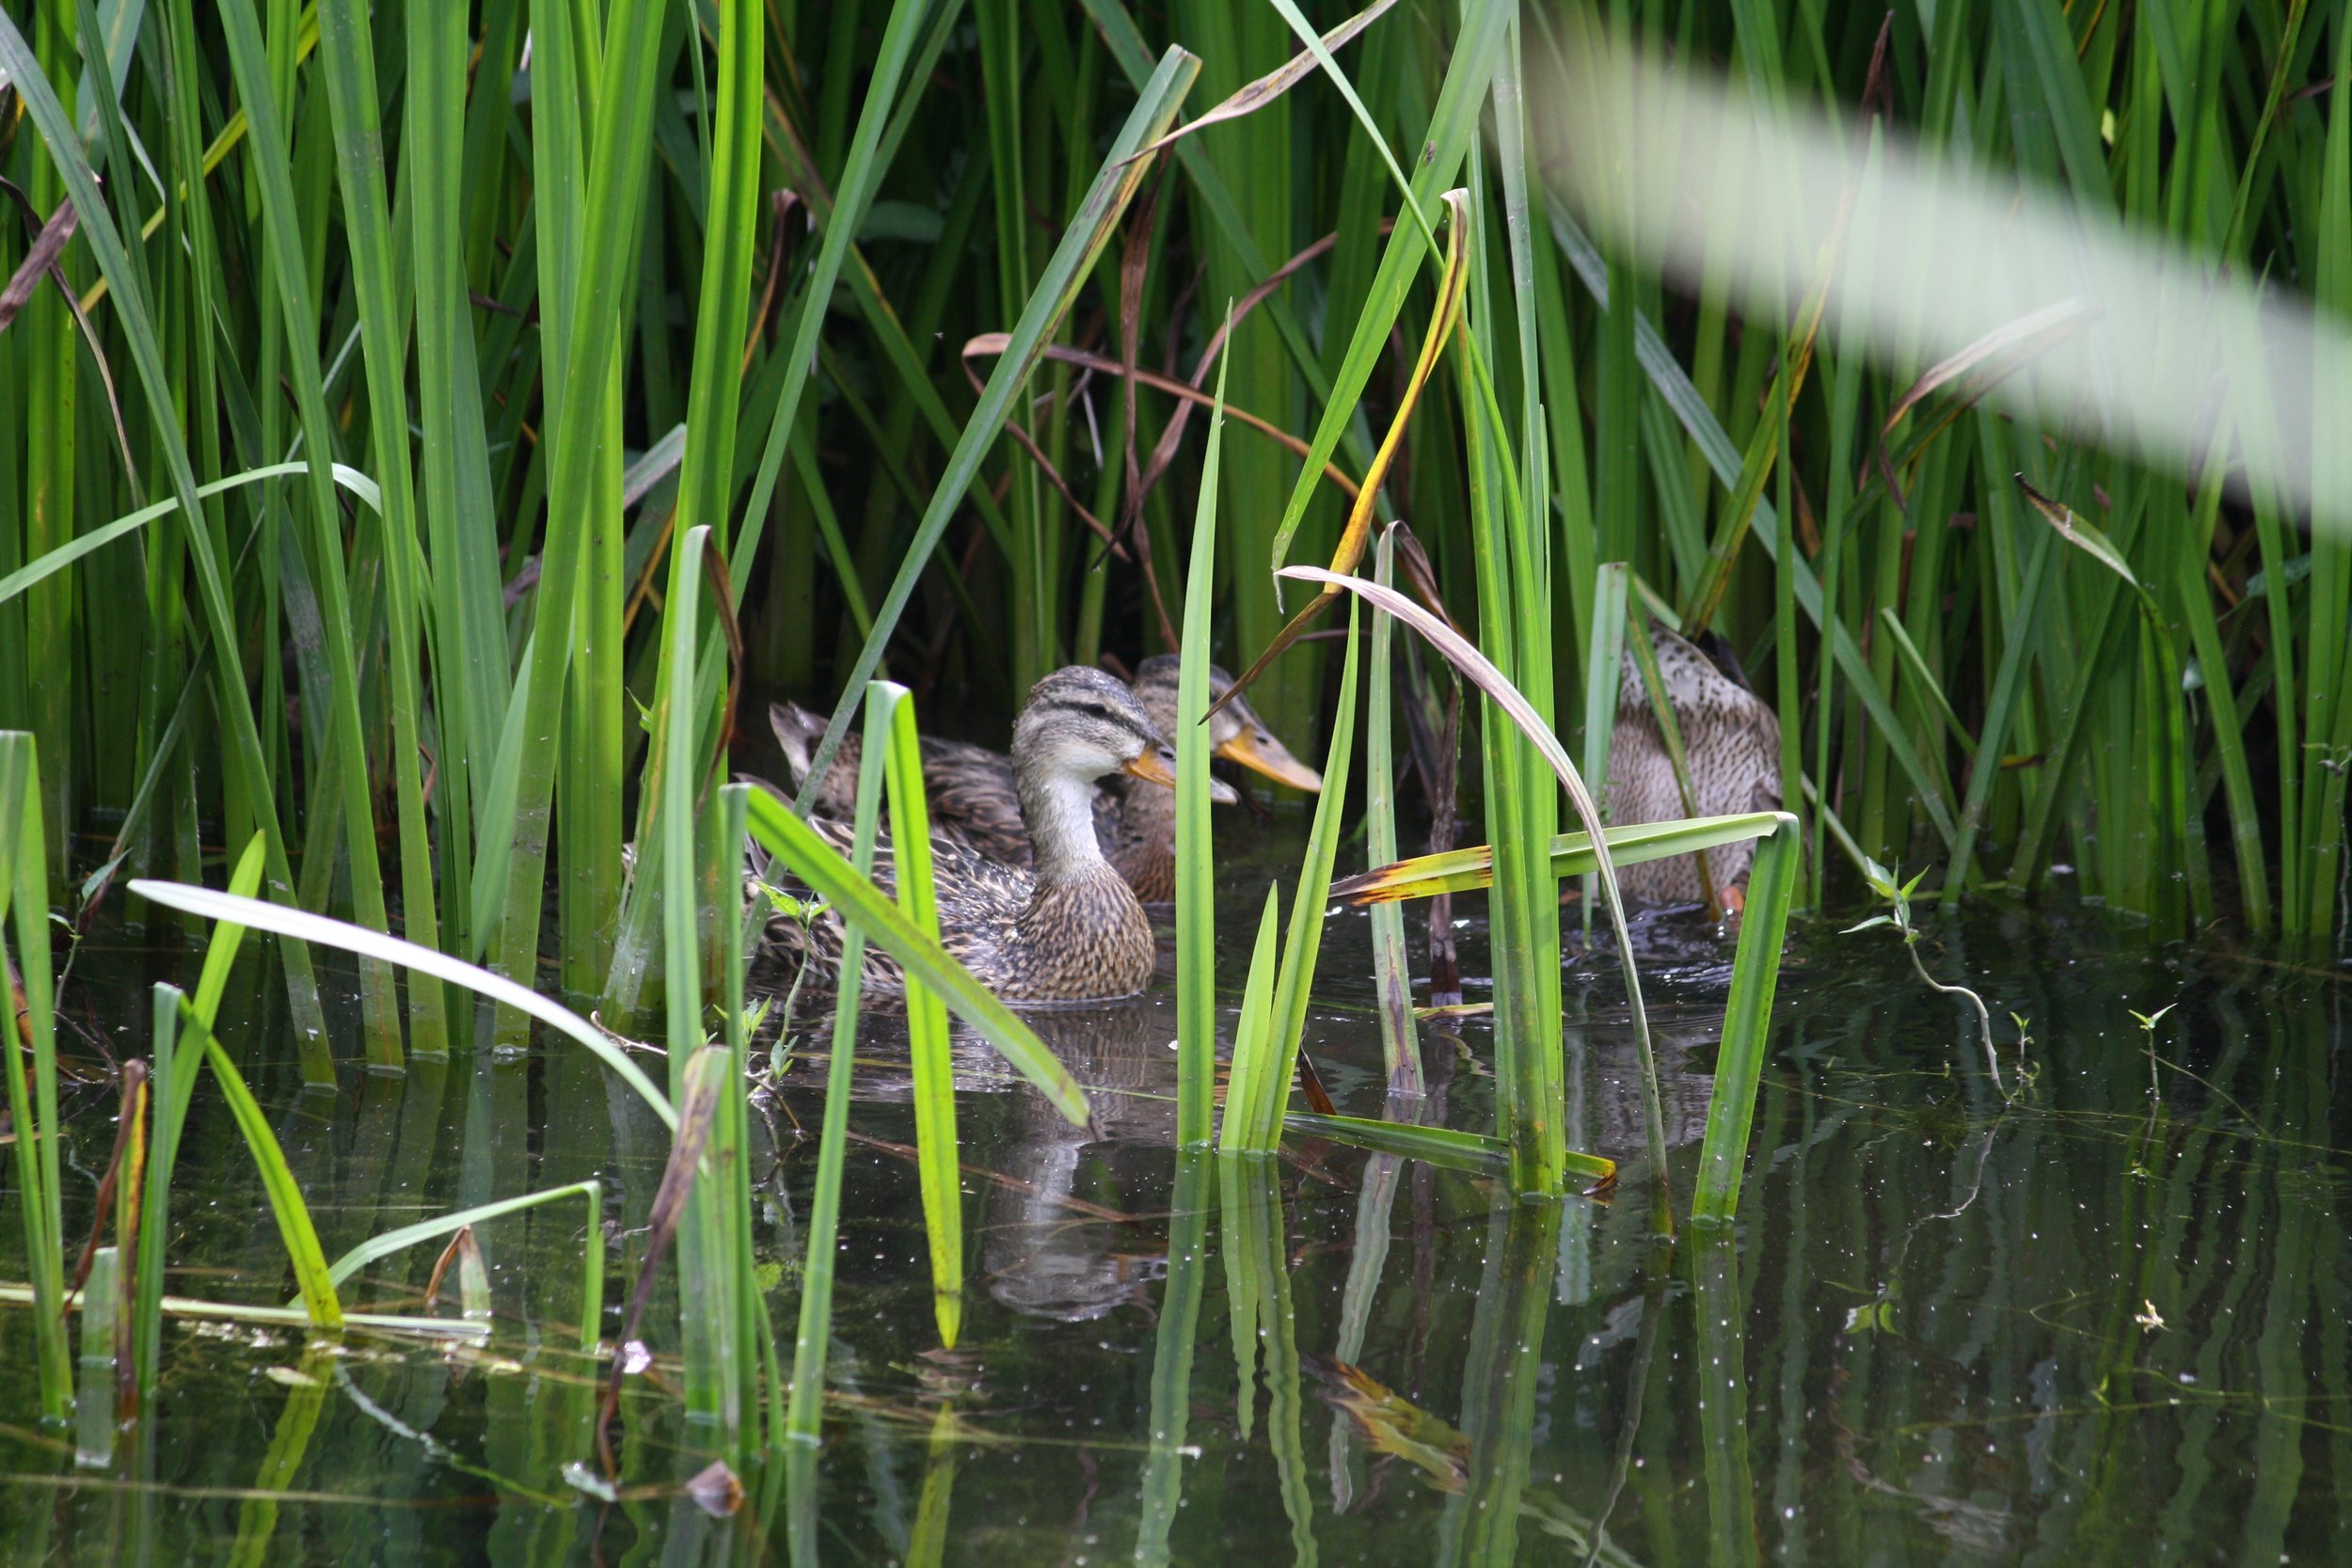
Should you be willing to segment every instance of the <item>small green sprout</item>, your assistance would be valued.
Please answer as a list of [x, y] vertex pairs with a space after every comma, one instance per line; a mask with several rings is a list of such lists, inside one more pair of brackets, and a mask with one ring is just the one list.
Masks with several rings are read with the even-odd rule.
[[2179, 1004], [2175, 1003], [2160, 1008], [2153, 1014], [2143, 1014], [2134, 1009], [2127, 1008], [2141, 1029], [2149, 1060], [2150, 1073], [2150, 1097], [2152, 1101], [2160, 1098], [2160, 1088], [2157, 1070], [2158, 1063], [2153, 1041], [2156, 1024]]
[[[1891, 926], [1900, 933], [1916, 973], [1929, 987], [1945, 994], [1963, 996], [1975, 1007], [1979, 1022], [1980, 1037], [1994, 1087], [2007, 1098], [2009, 1091], [2002, 1080], [1988, 1011], [1982, 998], [1969, 987], [1940, 983], [1928, 973], [1916, 949], [1921, 934], [1911, 919], [1911, 897], [1926, 874], [1925, 869], [1907, 882], [1899, 882], [1897, 875], [1866, 855], [1863, 859], [1865, 879], [1874, 893], [1891, 905], [1891, 912], [1879, 913], [1846, 928], [1846, 935], [1882, 926]], [[2023, 1072], [2024, 1021], [2018, 1018], [2020, 1068]]]

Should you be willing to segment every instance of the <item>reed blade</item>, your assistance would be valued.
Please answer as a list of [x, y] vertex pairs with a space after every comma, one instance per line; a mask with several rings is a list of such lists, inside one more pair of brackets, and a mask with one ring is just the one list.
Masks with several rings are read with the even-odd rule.
[[[910, 977], [905, 996], [914, 1085], [922, 1209], [930, 1259], [935, 1321], [944, 1349], [955, 1349], [962, 1315], [963, 1266], [962, 1206], [954, 1073], [946, 1005], [927, 985]], [[911, 926], [934, 944], [940, 938], [922, 758], [910, 691], [895, 683], [876, 682], [869, 689], [870, 736], [882, 745], [890, 805], [898, 905]]]
[[1779, 813], [1776, 827], [1758, 847], [1751, 866], [1715, 1077], [1710, 1095], [1692, 1206], [1693, 1223], [1728, 1223], [1736, 1213], [1753, 1119], [1756, 1091], [1771, 1038], [1772, 1007], [1781, 966], [1788, 918], [1802, 871], [1803, 836], [1795, 816]]

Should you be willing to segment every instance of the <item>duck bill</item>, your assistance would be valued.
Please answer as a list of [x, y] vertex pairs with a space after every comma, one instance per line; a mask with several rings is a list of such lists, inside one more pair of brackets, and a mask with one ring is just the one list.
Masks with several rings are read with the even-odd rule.
[[1148, 751], [1124, 764], [1121, 771], [1128, 775], [1172, 788], [1177, 782], [1174, 774], [1155, 752]]
[[1247, 729], [1216, 749], [1216, 753], [1285, 785], [1310, 793], [1318, 793], [1322, 786], [1321, 775], [1294, 757], [1280, 742], [1270, 737], [1263, 744]]

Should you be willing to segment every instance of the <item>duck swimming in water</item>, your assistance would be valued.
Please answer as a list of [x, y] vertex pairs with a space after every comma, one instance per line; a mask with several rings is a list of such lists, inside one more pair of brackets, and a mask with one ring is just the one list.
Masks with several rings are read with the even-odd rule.
[[[1153, 975], [1155, 949], [1152, 927], [1134, 890], [1104, 855], [1095, 829], [1094, 799], [1096, 781], [1121, 773], [1172, 795], [1174, 751], [1126, 685], [1099, 671], [1072, 666], [1038, 682], [1015, 724], [1010, 768], [1031, 867], [989, 859], [965, 839], [943, 832], [931, 834], [935, 895], [943, 946], [983, 984], [1009, 1001], [1060, 1002], [1118, 998], [1139, 992]], [[782, 918], [770, 922], [770, 942], [829, 976], [837, 972], [843, 933], [838, 914], [828, 910], [808, 925]], [[867, 990], [885, 994], [903, 991], [903, 974], [892, 956], [869, 946], [863, 978]], [[810, 824], [846, 854], [854, 837], [849, 823], [818, 816]], [[895, 892], [894, 862], [887, 846], [878, 845], [872, 878], [883, 890]]]
[[[925, 736], [922, 741], [926, 791], [937, 832], [960, 840], [991, 861], [1019, 867], [1032, 864], [1032, 843], [1023, 817], [1013, 758], [969, 743]], [[1096, 788], [1092, 815], [1104, 853], [1145, 902], [1166, 902], [1174, 899], [1174, 796], [1168, 789], [1114, 775]], [[1301, 791], [1319, 791], [1320, 774], [1297, 760], [1241, 700], [1215, 713], [1209, 722], [1212, 752]], [[827, 720], [789, 702], [771, 705], [771, 721], [796, 790], [804, 777]], [[1163, 736], [1172, 735], [1176, 722], [1180, 658], [1163, 654], [1138, 667], [1132, 694]], [[842, 742], [812, 804], [813, 814], [846, 819], [852, 814], [860, 758], [860, 736], [853, 729]], [[1213, 664], [1208, 671], [1212, 702], [1231, 688], [1231, 675]], [[1239, 799], [1230, 787], [1212, 780], [1211, 799], [1228, 804]]]
[[[1650, 627], [1666, 694], [1681, 736], [1698, 816], [1777, 810], [1781, 804], [1778, 719], [1772, 708], [1692, 643], [1655, 624]], [[1688, 816], [1639, 665], [1629, 649], [1621, 660], [1618, 709], [1609, 755], [1606, 817], [1611, 825], [1677, 820]], [[1695, 856], [1688, 854], [1618, 868], [1619, 885], [1627, 896], [1653, 903], [1697, 903], [1704, 897]], [[1737, 908], [1755, 852], [1753, 841], [1742, 841], [1705, 850], [1712, 883], [1729, 907]]]

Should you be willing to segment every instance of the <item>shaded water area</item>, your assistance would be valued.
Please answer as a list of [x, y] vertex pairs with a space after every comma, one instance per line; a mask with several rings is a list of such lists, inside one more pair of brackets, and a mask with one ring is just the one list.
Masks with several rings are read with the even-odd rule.
[[[1736, 1235], [1650, 1239], [1635, 1062], [1610, 960], [1566, 964], [1571, 1144], [1625, 1162], [1618, 1192], [1521, 1205], [1483, 1178], [1294, 1138], [1276, 1163], [1175, 1156], [1172, 1002], [1034, 1014], [1035, 1026], [1094, 1090], [1096, 1132], [1070, 1128], [973, 1043], [961, 1100], [971, 1266], [961, 1348], [937, 1354], [914, 1172], [902, 1048], [886, 1018], [866, 1021], [844, 1209], [826, 1443], [750, 1476], [735, 1514], [712, 1518], [681, 1487], [708, 1459], [677, 1398], [669, 1270], [646, 1317], [652, 1364], [629, 1381], [612, 1433], [626, 1485], [611, 1501], [583, 1493], [601, 1366], [580, 1354], [582, 1213], [563, 1204], [482, 1226], [497, 1315], [485, 1348], [441, 1349], [355, 1332], [330, 1351], [277, 1329], [172, 1320], [160, 1401], [103, 1466], [76, 1465], [72, 1433], [35, 1427], [27, 1307], [0, 1308], [0, 1562], [1297, 1564], [2251, 1562], [2352, 1561], [2352, 1261], [2344, 1243], [2352, 1151], [2352, 975], [2196, 948], [2161, 950], [2095, 909], [2027, 913], [1992, 904], [1929, 933], [1929, 965], [2030, 1021], [2032, 1091], [2007, 1108], [1985, 1082], [1963, 1011], [1920, 987], [1891, 935], [1794, 927]], [[404, 1080], [346, 1071], [339, 1096], [303, 1097], [272, 972], [249, 962], [223, 1017], [318, 1217], [327, 1255], [422, 1215], [601, 1176], [612, 1264], [600, 1327], [617, 1336], [667, 1136], [575, 1046], [417, 1064]], [[275, 1304], [292, 1291], [257, 1180], [218, 1098], [200, 1093], [177, 1183], [172, 1293]], [[1676, 1180], [1688, 1198], [1730, 944], [1667, 919], [1647, 933]], [[818, 1066], [795, 1057], [755, 1131], [762, 1275], [787, 1358], [819, 1103]], [[1308, 1041], [1341, 1111], [1383, 1112], [1364, 917], [1334, 916]], [[145, 983], [185, 969], [183, 950], [100, 937], [81, 956], [66, 1010], [119, 1053], [144, 1049]], [[1492, 1125], [1489, 1034], [1476, 1018], [1421, 1028], [1438, 1088], [1422, 1114], [1462, 1127]], [[68, 1229], [81, 1235], [114, 1132], [111, 1089], [91, 1085], [72, 1098]], [[344, 1291], [358, 1307], [418, 1310], [433, 1247], [377, 1263]], [[1258, 893], [1242, 875], [1220, 926], [1231, 981]], [[13, 1202], [0, 1206], [0, 1274], [22, 1274]], [[1464, 907], [1464, 972], [1486, 965], [1475, 900]], [[2172, 1004], [2152, 1038], [2131, 1016]]]

